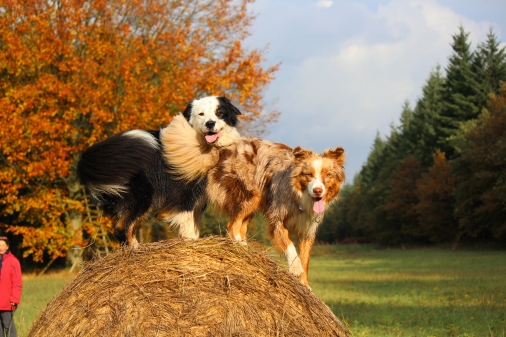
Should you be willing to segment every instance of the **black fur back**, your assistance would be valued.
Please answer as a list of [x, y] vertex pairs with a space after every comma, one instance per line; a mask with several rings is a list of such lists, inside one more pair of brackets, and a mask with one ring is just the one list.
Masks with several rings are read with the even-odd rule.
[[82, 183], [88, 186], [93, 185], [105, 184], [112, 185], [127, 185], [132, 178], [138, 173], [147, 169], [152, 163], [159, 149], [155, 148], [144, 140], [139, 138], [129, 136], [122, 132], [96, 144], [84, 151], [78, 164], [77, 171], [79, 177]]

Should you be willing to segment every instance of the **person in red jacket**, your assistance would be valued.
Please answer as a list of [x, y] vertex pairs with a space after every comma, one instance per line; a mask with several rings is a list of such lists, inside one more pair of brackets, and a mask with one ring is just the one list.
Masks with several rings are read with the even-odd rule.
[[0, 318], [3, 331], [3, 336], [12, 337], [18, 336], [13, 319], [13, 315], [20, 301], [22, 289], [22, 277], [20, 263], [18, 259], [9, 251], [9, 239], [4, 236], [0, 236]]

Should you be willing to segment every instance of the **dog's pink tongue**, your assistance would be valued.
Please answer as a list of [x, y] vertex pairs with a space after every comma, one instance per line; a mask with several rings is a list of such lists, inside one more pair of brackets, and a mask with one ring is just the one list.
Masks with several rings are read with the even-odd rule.
[[215, 134], [209, 134], [205, 135], [205, 138], [208, 143], [213, 143], [217, 140], [221, 133], [221, 131]]
[[319, 214], [323, 212], [324, 210], [324, 204], [323, 199], [318, 199], [320, 200], [313, 199], [314, 201], [313, 209], [315, 213]]

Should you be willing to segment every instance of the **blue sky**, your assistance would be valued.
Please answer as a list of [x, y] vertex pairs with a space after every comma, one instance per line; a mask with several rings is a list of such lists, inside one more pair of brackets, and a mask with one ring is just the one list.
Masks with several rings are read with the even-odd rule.
[[398, 123], [403, 103], [407, 101], [414, 106], [431, 71], [439, 64], [444, 68], [451, 53], [452, 37], [461, 25], [470, 33], [469, 40], [473, 48], [485, 41], [487, 33], [492, 29], [500, 41], [506, 41], [506, 0], [383, 0], [379, 1], [325, 0], [258, 0], [249, 7], [257, 16], [245, 45], [251, 49], [267, 49], [264, 53], [266, 66], [281, 63], [281, 68], [275, 75], [276, 79], [265, 89], [265, 101], [268, 107], [275, 107], [282, 113], [278, 123], [269, 125], [266, 139], [294, 146], [298, 145], [320, 152], [327, 148], [343, 147], [347, 153], [346, 172], [350, 183], [366, 160], [377, 132], [384, 137], [389, 134], [390, 125]]

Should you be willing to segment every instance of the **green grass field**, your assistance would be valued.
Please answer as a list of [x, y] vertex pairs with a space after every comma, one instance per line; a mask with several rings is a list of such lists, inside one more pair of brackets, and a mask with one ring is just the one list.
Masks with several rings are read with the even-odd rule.
[[369, 247], [319, 247], [314, 250], [310, 272], [310, 280], [314, 293], [327, 303], [338, 317], [347, 324], [355, 336], [506, 336], [506, 251], [457, 251], [434, 249], [392, 250], [375, 250]]
[[[378, 250], [368, 246], [314, 246], [310, 269], [310, 280], [313, 292], [329, 305], [333, 311], [349, 328], [354, 336], [506, 336], [506, 251], [422, 249], [396, 250]], [[22, 303], [15, 317], [20, 337], [26, 336], [31, 324], [46, 305], [73, 276], [63, 273], [43, 277], [25, 276]]]

